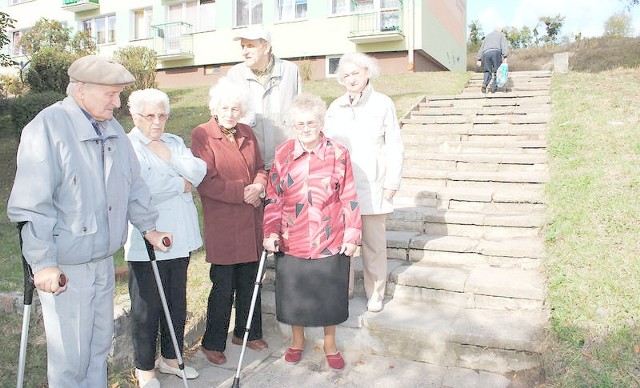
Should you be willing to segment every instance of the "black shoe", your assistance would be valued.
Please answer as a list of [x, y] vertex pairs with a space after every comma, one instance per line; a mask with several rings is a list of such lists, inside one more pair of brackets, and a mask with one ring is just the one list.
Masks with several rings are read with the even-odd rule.
[[481, 88], [481, 92], [484, 93], [486, 93], [487, 89], [486, 86], [483, 85]]

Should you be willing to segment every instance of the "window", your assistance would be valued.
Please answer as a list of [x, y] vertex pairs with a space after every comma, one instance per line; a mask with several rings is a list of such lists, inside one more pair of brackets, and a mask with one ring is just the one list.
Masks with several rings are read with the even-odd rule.
[[194, 32], [206, 31], [215, 29], [215, 0], [199, 0], [195, 1], [187, 1], [173, 4], [168, 6], [168, 22], [184, 22], [190, 24], [193, 28]]
[[263, 7], [262, 0], [235, 0], [235, 16], [236, 14], [235, 26], [243, 26], [262, 23], [262, 9]]
[[294, 19], [306, 18], [307, 12], [307, 0], [278, 0], [277, 5], [277, 16], [279, 21], [296, 20]]
[[378, 1], [386, 2], [383, 0], [331, 0], [331, 14], [335, 15], [351, 13], [356, 12], [363, 12], [370, 11], [374, 9], [374, 2], [380, 2]]
[[135, 40], [140, 39], [146, 39], [151, 37], [151, 33], [152, 11], [151, 8], [132, 10], [132, 35], [131, 39]]
[[24, 55], [24, 47], [21, 43], [20, 40], [23, 34], [23, 32], [18, 30], [12, 32], [10, 38], [10, 42], [8, 46], [9, 48], [9, 55], [11, 56], [15, 56]]
[[336, 73], [338, 68], [339, 61], [341, 57], [342, 56], [327, 56], [326, 59], [326, 77], [336, 77]]
[[32, 0], [9, 0], [9, 5], [16, 5], [22, 3], [28, 2], [30, 1], [34, 1]]
[[87, 19], [82, 21], [82, 30], [87, 32], [96, 40], [96, 44], [100, 45], [103, 44], [112, 44], [116, 42], [116, 32], [115, 27], [116, 19], [115, 15], [109, 15], [107, 16], [103, 16], [92, 19]]

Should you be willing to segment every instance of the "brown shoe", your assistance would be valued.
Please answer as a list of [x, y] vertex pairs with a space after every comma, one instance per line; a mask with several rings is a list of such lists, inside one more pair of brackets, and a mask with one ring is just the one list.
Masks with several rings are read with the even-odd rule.
[[[256, 339], [258, 340], [247, 341], [247, 347], [250, 349], [257, 351], [261, 351], [268, 348], [268, 346], [267, 342], [262, 339]], [[235, 336], [233, 336], [232, 339], [232, 343], [236, 345], [240, 345], [244, 344], [242, 339]]]
[[205, 355], [208, 361], [212, 363], [217, 365], [221, 365], [226, 363], [226, 358], [223, 352], [217, 351], [209, 350], [201, 346], [200, 348], [201, 350]]

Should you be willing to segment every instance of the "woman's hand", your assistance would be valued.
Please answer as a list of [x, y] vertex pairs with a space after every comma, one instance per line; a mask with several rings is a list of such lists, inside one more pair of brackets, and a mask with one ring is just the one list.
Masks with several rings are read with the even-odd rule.
[[244, 189], [244, 202], [256, 207], [260, 206], [262, 203], [260, 196], [264, 189], [264, 187], [259, 183], [247, 185]]
[[268, 237], [263, 239], [263, 248], [268, 251], [270, 252], [274, 252], [278, 251], [277, 245], [278, 241], [278, 237]]
[[184, 193], [188, 193], [192, 191], [192, 184], [186, 179], [184, 179]]
[[391, 200], [394, 196], [396, 194], [396, 190], [384, 189], [383, 195], [384, 193], [384, 198], [387, 200]]
[[165, 145], [163, 141], [157, 140], [159, 141], [151, 141], [146, 147], [159, 157], [165, 161], [170, 162], [172, 154], [170, 149]]
[[481, 67], [482, 62], [480, 61], [482, 60], [477, 60], [476, 65], [477, 67]]
[[355, 244], [349, 243], [343, 243], [342, 245], [339, 253], [351, 257], [355, 252], [357, 247]]

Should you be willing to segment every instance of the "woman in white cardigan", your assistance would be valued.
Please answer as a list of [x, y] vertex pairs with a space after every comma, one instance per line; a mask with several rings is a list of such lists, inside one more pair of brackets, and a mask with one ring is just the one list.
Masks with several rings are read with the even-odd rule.
[[[374, 90], [370, 80], [380, 75], [376, 59], [362, 53], [345, 54], [340, 60], [337, 71], [337, 81], [346, 88], [346, 93], [332, 102], [327, 111], [324, 130], [326, 135], [343, 143], [350, 151], [363, 224], [362, 233], [362, 254], [365, 292], [368, 299], [368, 310], [372, 312], [382, 311], [386, 288], [387, 272], [386, 233], [386, 214], [393, 212], [392, 199], [400, 185], [404, 149], [394, 104], [389, 97]], [[353, 293], [353, 266], [351, 266], [350, 293]]]
[[[193, 202], [192, 189], [200, 184], [206, 173], [206, 163], [194, 156], [181, 137], [163, 132], [170, 113], [169, 97], [158, 89], [145, 89], [132, 92], [129, 98], [128, 105], [135, 126], [128, 135], [139, 160], [141, 169], [141, 176], [150, 188], [153, 203], [159, 213], [157, 229], [170, 231], [173, 235], [172, 248], [166, 252], [156, 252], [157, 262], [179, 347], [182, 350], [186, 315], [186, 291], [187, 269], [190, 259], [190, 253], [202, 246], [197, 210]], [[124, 249], [129, 268], [129, 291], [131, 299], [132, 337], [137, 378], [140, 387], [160, 387], [155, 374], [155, 366], [162, 373], [181, 375], [168, 328], [166, 324], [154, 277], [141, 232], [130, 224], [129, 237]], [[198, 378], [198, 371], [185, 365], [186, 378]], [[161, 356], [156, 363], [156, 344], [159, 330]]]

